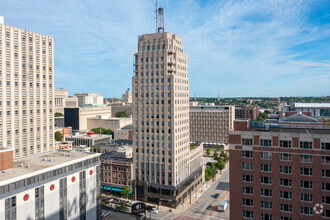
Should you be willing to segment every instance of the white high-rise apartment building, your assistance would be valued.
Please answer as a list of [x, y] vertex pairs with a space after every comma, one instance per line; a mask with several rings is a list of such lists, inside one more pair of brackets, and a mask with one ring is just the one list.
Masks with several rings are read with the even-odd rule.
[[14, 149], [14, 158], [18, 158], [32, 155], [48, 151], [54, 149], [53, 93], [53, 87], [54, 83], [53, 78], [53, 39], [52, 37], [10, 26], [5, 25], [2, 17], [0, 24], [0, 125], [0, 147], [4, 147]]
[[184, 48], [180, 37], [168, 32], [163, 33], [147, 34], [138, 37], [138, 51], [135, 56], [133, 83], [133, 130], [134, 134], [133, 137], [135, 176], [135, 180], [148, 185], [148, 195], [144, 195], [141, 191], [136, 193], [137, 199], [152, 200], [154, 198], [170, 196], [175, 197], [172, 201], [176, 201], [180, 200], [180, 195], [185, 189], [181, 188], [192, 172], [190, 168], [189, 114], [189, 84], [187, 68], [187, 56], [184, 52]]

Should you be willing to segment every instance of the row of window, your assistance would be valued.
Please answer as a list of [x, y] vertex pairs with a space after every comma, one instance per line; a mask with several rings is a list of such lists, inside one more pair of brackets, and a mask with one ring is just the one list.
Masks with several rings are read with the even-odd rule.
[[[300, 206], [300, 214], [305, 215], [313, 216], [313, 208], [311, 207]], [[254, 213], [253, 211], [243, 210], [242, 217], [248, 219], [254, 219]], [[287, 212], [292, 213], [292, 205], [286, 204], [280, 204], [281, 211], [283, 212]], [[261, 213], [261, 220], [273, 220], [273, 218], [272, 214], [265, 213]], [[330, 218], [330, 210], [323, 209], [322, 212], [322, 217], [329, 218]], [[280, 220], [293, 220], [293, 218], [291, 217], [284, 216], [280, 216]], [[270, 204], [266, 204], [264, 205], [268, 205]]]
[[[299, 143], [300, 149], [313, 149], [313, 144], [312, 142], [300, 141]], [[280, 140], [279, 143], [280, 148], [291, 148], [292, 146], [291, 141], [285, 140]], [[271, 147], [272, 145], [272, 140], [266, 139], [260, 139], [260, 146]], [[242, 138], [242, 145], [252, 146], [253, 144], [253, 140], [251, 139]], [[324, 150], [330, 150], [330, 143], [321, 143], [321, 149]]]

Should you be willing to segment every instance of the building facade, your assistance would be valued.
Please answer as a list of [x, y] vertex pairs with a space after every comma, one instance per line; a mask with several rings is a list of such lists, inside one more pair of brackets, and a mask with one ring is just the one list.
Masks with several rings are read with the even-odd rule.
[[311, 112], [312, 117], [320, 118], [324, 117], [325, 118], [330, 118], [330, 103], [293, 103], [291, 110], [298, 112]]
[[235, 121], [235, 130], [230, 132], [229, 140], [230, 146], [230, 215], [231, 219], [281, 219], [285, 220], [302, 219], [330, 219], [330, 126], [322, 126], [320, 122], [302, 114], [296, 114], [280, 120], [278, 124], [269, 124], [259, 123], [242, 120]]
[[242, 106], [235, 106], [235, 119], [247, 119], [256, 120], [259, 114], [259, 107], [257, 106], [246, 105]]
[[90, 106], [103, 106], [103, 96], [98, 95], [100, 94], [88, 93], [78, 93], [74, 95], [74, 96], [78, 98], [78, 105], [79, 107]]
[[[190, 169], [189, 115], [189, 84], [187, 66], [187, 56], [184, 52], [184, 49], [181, 38], [174, 34], [167, 32], [163, 33], [147, 34], [138, 37], [138, 52], [134, 56], [133, 97], [133, 158], [135, 169], [135, 181], [133, 189], [136, 200], [143, 200], [174, 207], [183, 202], [193, 188], [202, 182], [201, 177], [202, 168], [194, 171]], [[190, 181], [190, 185], [186, 183]]]
[[101, 187], [103, 193], [110, 194], [115, 194], [120, 192], [125, 185], [132, 187], [133, 173], [134, 169], [133, 168], [133, 162], [132, 157], [129, 158], [125, 157], [120, 153], [113, 151], [102, 155], [101, 158], [102, 165], [101, 166], [101, 174], [102, 172], [101, 179], [102, 184]]
[[116, 117], [116, 113], [118, 112], [122, 112], [126, 111], [127, 115], [130, 116], [132, 115], [132, 104], [122, 103], [113, 103], [109, 106], [111, 106], [112, 117]]
[[54, 111], [54, 77], [53, 73], [54, 67], [54, 50], [52, 37], [6, 25], [2, 22], [0, 25], [0, 76], [1, 80], [0, 89], [1, 96], [0, 104], [0, 147], [5, 147], [14, 149], [14, 158], [29, 156], [54, 149], [54, 123], [53, 119]]
[[33, 220], [42, 219], [100, 219], [101, 211], [101, 200], [100, 189], [101, 185], [100, 160], [100, 154], [90, 154], [78, 152], [72, 152], [69, 154], [63, 154], [63, 152], [56, 151], [40, 155], [36, 155], [15, 161], [12, 168], [4, 173], [0, 176], [0, 219], [29, 219]]
[[129, 104], [133, 103], [132, 102], [132, 95], [130, 89], [128, 88], [125, 93], [125, 94], [122, 95], [122, 99], [124, 103]]
[[190, 142], [198, 142], [217, 143], [228, 144], [228, 132], [233, 129], [233, 123], [235, 119], [235, 106], [190, 106], [189, 118], [190, 128]]
[[64, 114], [64, 108], [74, 108], [78, 107], [78, 98], [76, 97], [69, 97], [68, 94], [68, 90], [66, 89], [54, 89], [54, 104], [55, 110], [54, 108], [55, 113], [58, 112]]

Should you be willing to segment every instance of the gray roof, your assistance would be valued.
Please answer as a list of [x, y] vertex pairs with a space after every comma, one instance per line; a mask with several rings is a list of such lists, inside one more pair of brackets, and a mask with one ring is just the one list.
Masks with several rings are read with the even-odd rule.
[[129, 124], [121, 128], [123, 130], [132, 130], [132, 124]]
[[101, 160], [107, 160], [123, 162], [128, 162], [132, 163], [133, 161], [133, 159], [131, 158], [126, 158], [122, 156], [123, 154], [122, 152], [118, 152], [112, 151], [101, 155]]
[[319, 120], [305, 115], [301, 113], [297, 113], [292, 115], [291, 115], [287, 117], [279, 119], [279, 123], [296, 123], [313, 124], [322, 124]]

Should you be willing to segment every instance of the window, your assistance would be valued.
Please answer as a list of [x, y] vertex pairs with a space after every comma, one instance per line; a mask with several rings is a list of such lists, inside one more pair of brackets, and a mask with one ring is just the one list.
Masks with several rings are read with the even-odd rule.
[[301, 193], [301, 197], [300, 200], [306, 202], [313, 202], [313, 196], [314, 195], [310, 194]]
[[270, 152], [260, 152], [260, 158], [266, 160], [271, 160], [272, 158], [272, 153]]
[[261, 220], [272, 220], [273, 218], [272, 219], [272, 214], [262, 213], [261, 214]]
[[301, 180], [300, 183], [301, 188], [310, 189], [314, 188], [313, 187], [313, 182], [311, 181], [307, 181]]
[[322, 183], [322, 190], [326, 191], [330, 191], [330, 183]]
[[268, 209], [272, 209], [272, 202], [265, 201], [261, 201], [261, 208]]
[[281, 216], [280, 219], [281, 220], [292, 220], [292, 217]]
[[248, 206], [253, 207], [253, 199], [249, 199], [243, 198], [243, 204], [244, 206]]
[[261, 164], [261, 166], [260, 170], [266, 172], [271, 172], [272, 170], [272, 165], [268, 164]]
[[283, 148], [291, 148], [291, 141], [284, 140], [280, 140], [280, 147]]
[[16, 196], [15, 196], [5, 199], [5, 220], [17, 219], [16, 218], [16, 210], [17, 212], [16, 207], [17, 207], [16, 204]]
[[300, 162], [308, 163], [312, 163], [313, 162], [313, 158], [312, 155], [309, 155], [303, 154], [301, 155], [300, 156]]
[[330, 210], [324, 209], [323, 208], [322, 217], [329, 218], [330, 218]]
[[280, 160], [283, 161], [291, 161], [292, 159], [292, 155], [289, 153], [280, 153]]
[[252, 144], [252, 139], [244, 139], [243, 137], [242, 141], [242, 145], [247, 145], [251, 146]]
[[292, 212], [292, 205], [286, 204], [282, 204], [281, 202], [280, 206], [280, 210], [286, 212]]
[[322, 163], [325, 164], [330, 164], [330, 156], [322, 156]]
[[301, 214], [308, 215], [313, 215], [313, 208], [309, 207], [303, 207], [302, 205], [301, 210]]
[[303, 149], [312, 149], [312, 142], [308, 142], [300, 141], [300, 148]]
[[273, 144], [271, 144], [271, 140], [263, 139], [261, 139], [260, 142], [260, 146], [265, 146], [269, 147]]
[[253, 188], [251, 187], [243, 187], [242, 190], [243, 193], [246, 194], [253, 194]]
[[242, 157], [247, 158], [252, 158], [253, 156], [253, 151], [242, 151]]
[[284, 191], [280, 191], [280, 198], [282, 199], [286, 199], [291, 200], [292, 198], [292, 192]]
[[272, 189], [261, 189], [261, 195], [267, 197], [272, 197]]
[[292, 181], [293, 180], [289, 179], [280, 178], [280, 186], [282, 186], [291, 187], [292, 185]]
[[322, 196], [322, 203], [325, 204], [330, 204], [330, 197], [328, 196]]
[[324, 150], [330, 150], [330, 143], [321, 143], [321, 149]]
[[322, 169], [322, 177], [330, 177], [330, 170], [324, 169]]
[[243, 210], [243, 218], [253, 219], [254, 217], [253, 212], [251, 211]]
[[280, 166], [280, 173], [285, 174], [291, 174], [292, 172], [291, 166]]
[[247, 175], [243, 174], [242, 176], [243, 182], [253, 182], [253, 175]]
[[312, 176], [313, 174], [313, 169], [311, 168], [305, 168], [301, 167], [300, 170], [300, 174], [303, 175], [308, 176]]
[[272, 177], [261, 176], [261, 183], [264, 184], [272, 184]]
[[243, 164], [243, 170], [253, 170], [253, 164], [251, 163], [243, 162], [242, 166]]

